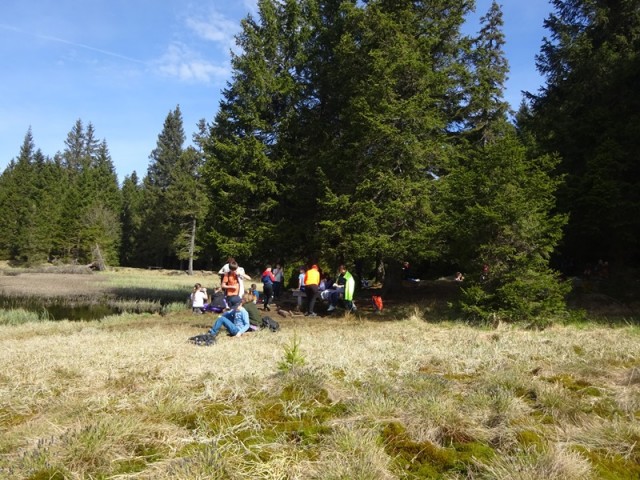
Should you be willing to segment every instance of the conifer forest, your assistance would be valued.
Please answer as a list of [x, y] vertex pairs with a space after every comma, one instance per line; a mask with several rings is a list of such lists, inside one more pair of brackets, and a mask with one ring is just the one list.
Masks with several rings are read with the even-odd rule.
[[[244, 18], [231, 74], [214, 118], [203, 119], [186, 133], [179, 104], [168, 113], [145, 172], [130, 172], [119, 182], [106, 139], [99, 140], [99, 126], [80, 118], [70, 129], [61, 152], [41, 152], [29, 128], [19, 151], [0, 176], [0, 259], [27, 266], [49, 262], [89, 264], [99, 255], [106, 265], [217, 270], [230, 255], [249, 266], [279, 261], [292, 268], [308, 262], [359, 264], [391, 284], [405, 259], [426, 271], [463, 271], [469, 281], [462, 304], [467, 314], [482, 317], [499, 310], [513, 318], [532, 318], [563, 311], [568, 287], [565, 277], [582, 273], [583, 266], [602, 258], [617, 268], [639, 266], [640, 195], [640, 0], [551, 0], [553, 11], [545, 21], [547, 34], [535, 62], [545, 81], [540, 91], [524, 92], [518, 111], [512, 111], [502, 95], [508, 74], [501, 7], [495, 2], [482, 17], [480, 30], [472, 35], [463, 33], [464, 20], [474, 6], [470, 0], [259, 0], [257, 14]], [[483, 265], [490, 266], [490, 278], [480, 281]]]

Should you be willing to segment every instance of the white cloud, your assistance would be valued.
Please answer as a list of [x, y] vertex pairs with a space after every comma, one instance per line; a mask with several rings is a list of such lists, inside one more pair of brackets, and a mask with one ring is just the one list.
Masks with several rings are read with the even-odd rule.
[[169, 46], [167, 51], [155, 64], [156, 69], [160, 74], [171, 77], [177, 78], [182, 81], [197, 83], [218, 83], [227, 79], [230, 75], [230, 70], [228, 65], [223, 65], [217, 64], [202, 58], [195, 52], [182, 43], [174, 43]]
[[238, 21], [229, 19], [222, 14], [216, 11], [212, 11], [204, 17], [190, 17], [186, 19], [186, 26], [200, 38], [217, 43], [225, 47], [227, 51], [233, 47], [235, 43], [234, 36], [240, 31], [240, 25]]

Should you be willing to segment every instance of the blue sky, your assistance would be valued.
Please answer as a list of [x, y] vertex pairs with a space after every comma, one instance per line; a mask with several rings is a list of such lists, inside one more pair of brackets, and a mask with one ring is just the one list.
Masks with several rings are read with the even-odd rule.
[[[167, 114], [179, 104], [182, 112], [186, 136], [190, 139], [200, 118], [211, 122], [217, 111], [221, 90], [230, 77], [229, 54], [240, 20], [255, 9], [255, 0], [205, 0], [191, 3], [183, 0], [2, 0], [0, 11], [0, 172], [18, 154], [27, 130], [31, 127], [35, 145], [49, 156], [63, 150], [66, 137], [78, 118], [86, 125], [91, 122], [99, 139], [106, 139], [117, 173], [121, 180], [135, 170], [140, 178], [146, 174], [150, 153], [154, 148]], [[541, 24], [551, 10], [547, 0], [502, 0], [507, 44], [504, 49], [511, 66], [505, 98], [516, 109], [520, 103], [522, 90], [536, 91], [543, 81], [535, 70], [535, 58], [545, 34]], [[477, 18], [488, 10], [492, 0], [477, 0], [477, 15], [469, 20], [468, 31], [477, 31]]]

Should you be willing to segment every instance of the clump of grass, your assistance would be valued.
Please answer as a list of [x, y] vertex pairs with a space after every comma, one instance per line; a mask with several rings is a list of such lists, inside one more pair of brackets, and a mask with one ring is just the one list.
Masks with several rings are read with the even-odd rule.
[[49, 320], [49, 315], [47, 311], [43, 309], [42, 311], [38, 312], [29, 311], [21, 308], [13, 309], [8, 310], [4, 309], [0, 310], [0, 325], [18, 325], [33, 322], [40, 322]]
[[377, 433], [368, 429], [356, 428], [344, 426], [338, 429], [323, 442], [319, 457], [315, 462], [310, 462], [308, 467], [309, 471], [308, 478], [322, 480], [360, 479], [381, 480], [391, 480], [397, 478], [393, 471], [392, 460], [380, 443]]
[[583, 480], [592, 477], [592, 468], [588, 460], [580, 454], [569, 449], [560, 447], [551, 447], [542, 451], [532, 448], [513, 455], [505, 455], [497, 456], [489, 462], [475, 462], [480, 472], [478, 478], [496, 480], [511, 480], [515, 479], [526, 480], [537, 480], [541, 479], [552, 480]]

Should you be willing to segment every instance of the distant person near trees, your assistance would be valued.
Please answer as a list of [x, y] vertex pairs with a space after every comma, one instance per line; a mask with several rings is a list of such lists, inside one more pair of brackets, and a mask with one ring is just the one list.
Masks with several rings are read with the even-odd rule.
[[264, 271], [263, 271], [261, 279], [263, 284], [263, 309], [270, 312], [269, 303], [273, 296], [273, 287], [275, 280], [275, 278], [273, 274], [271, 265], [267, 265]]
[[316, 317], [317, 315], [314, 310], [320, 279], [320, 274], [317, 265], [314, 264], [306, 273], [304, 277], [304, 288], [307, 298], [307, 311], [304, 316]]
[[202, 287], [201, 283], [196, 283], [194, 287], [191, 295], [192, 309], [192, 313], [197, 314], [202, 314], [204, 311], [204, 307], [206, 302], [208, 298], [206, 288]]
[[330, 304], [327, 310], [329, 312], [334, 311], [341, 296], [344, 300], [345, 308], [348, 312], [352, 312], [356, 311], [356, 307], [353, 301], [353, 297], [355, 289], [355, 280], [351, 273], [347, 269], [345, 265], [339, 265], [339, 275], [334, 285], [335, 289], [330, 296]]
[[273, 286], [274, 299], [278, 299], [281, 294], [284, 281], [284, 274], [283, 269], [280, 263], [277, 263], [274, 268], [272, 272], [275, 278]]
[[304, 291], [304, 285], [305, 285], [304, 281], [306, 273], [306, 270], [304, 266], [299, 267], [298, 281], [298, 285], [297, 289], [301, 291]]

